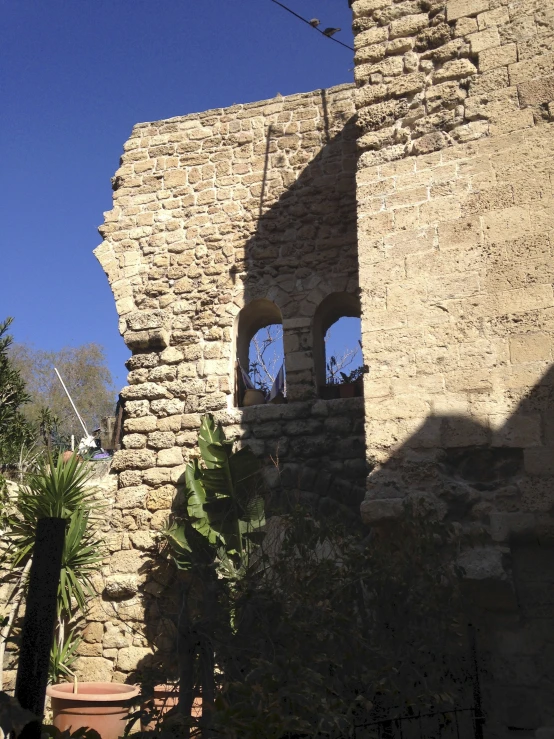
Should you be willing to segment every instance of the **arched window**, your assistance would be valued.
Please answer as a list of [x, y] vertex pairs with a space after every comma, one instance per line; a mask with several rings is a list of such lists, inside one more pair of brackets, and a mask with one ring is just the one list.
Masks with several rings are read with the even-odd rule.
[[238, 314], [236, 344], [237, 361], [236, 366], [235, 399], [236, 406], [251, 405], [268, 402], [283, 402], [285, 395], [285, 378], [282, 317], [279, 308], [272, 302], [266, 299], [257, 299], [244, 308]]
[[320, 397], [324, 398], [351, 397], [361, 395], [363, 391], [362, 375], [363, 371], [363, 360], [361, 348], [361, 331], [360, 304], [357, 296], [349, 293], [333, 293], [325, 298], [317, 308], [314, 318], [313, 350], [316, 380]]

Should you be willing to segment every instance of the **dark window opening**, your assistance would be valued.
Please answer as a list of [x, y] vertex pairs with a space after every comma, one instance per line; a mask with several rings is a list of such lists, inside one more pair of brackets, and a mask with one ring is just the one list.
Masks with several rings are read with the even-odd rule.
[[357, 296], [347, 293], [334, 293], [326, 297], [317, 309], [314, 321], [314, 353], [315, 373], [319, 396], [325, 399], [344, 397], [357, 397], [363, 395], [363, 373], [368, 370], [364, 369], [361, 342], [361, 325], [359, 301]]
[[285, 402], [286, 394], [282, 319], [278, 307], [269, 300], [261, 299], [252, 302], [240, 312], [237, 327], [237, 353], [235, 391], [235, 404], [240, 407], [268, 403], [278, 403]]

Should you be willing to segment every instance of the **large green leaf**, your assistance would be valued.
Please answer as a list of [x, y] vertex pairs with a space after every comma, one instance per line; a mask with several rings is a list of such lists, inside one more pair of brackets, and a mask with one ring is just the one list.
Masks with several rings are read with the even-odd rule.
[[[185, 481], [187, 492], [187, 518], [176, 522], [165, 532], [176, 566], [187, 569], [201, 563], [205, 565], [207, 556], [213, 564], [217, 563], [223, 577], [227, 576], [222, 569], [226, 557], [240, 562], [242, 556], [262, 539], [254, 534], [264, 523], [264, 502], [259, 492], [260, 483], [259, 479], [260, 463], [248, 447], [233, 452], [233, 442], [226, 439], [222, 427], [208, 414], [203, 417], [198, 437], [201, 459], [192, 461], [185, 470]], [[237, 570], [234, 564], [231, 568], [236, 575]]]
[[209, 468], [218, 463], [218, 459], [209, 448], [215, 444], [223, 444], [226, 440], [221, 424], [216, 424], [211, 414], [206, 414], [202, 420], [199, 432], [198, 443], [202, 458], [207, 467]]
[[191, 518], [196, 518], [200, 519], [205, 517], [203, 506], [206, 500], [206, 492], [202, 480], [202, 471], [199, 466], [198, 461], [196, 459], [186, 467], [185, 474], [185, 482], [187, 489], [187, 507], [188, 513]]
[[245, 446], [234, 453], [229, 460], [229, 464], [234, 485], [241, 484], [259, 474], [261, 467], [260, 462], [249, 447]]

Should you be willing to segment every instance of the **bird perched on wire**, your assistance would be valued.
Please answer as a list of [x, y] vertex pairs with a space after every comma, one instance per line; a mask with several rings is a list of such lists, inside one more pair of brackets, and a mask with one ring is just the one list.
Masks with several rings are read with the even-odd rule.
[[320, 20], [316, 18], [312, 18], [309, 22], [309, 23], [312, 27], [317, 28], [320, 24]]
[[330, 27], [321, 32], [326, 36], [331, 37], [342, 29], [338, 28], [334, 28]]

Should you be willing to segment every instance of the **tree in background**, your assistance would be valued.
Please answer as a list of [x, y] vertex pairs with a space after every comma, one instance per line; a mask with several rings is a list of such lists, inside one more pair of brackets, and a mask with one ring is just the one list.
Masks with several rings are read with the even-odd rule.
[[100, 418], [114, 414], [116, 398], [111, 373], [107, 365], [103, 347], [93, 342], [76, 347], [65, 347], [58, 351], [47, 351], [38, 349], [26, 344], [14, 344], [10, 350], [10, 359], [24, 380], [31, 398], [25, 409], [25, 417], [34, 425], [43, 431], [51, 426], [47, 421], [55, 419], [54, 427], [60, 436], [66, 438], [73, 434], [78, 438], [83, 437], [83, 431], [54, 371], [54, 366], [58, 369], [89, 432], [100, 426]]
[[0, 324], [0, 468], [13, 464], [18, 459], [21, 447], [29, 443], [32, 436], [31, 430], [23, 412], [24, 405], [31, 399], [26, 390], [24, 378], [18, 364], [12, 360], [11, 354], [8, 350], [12, 344], [13, 338], [6, 333], [14, 318], [9, 317]]

